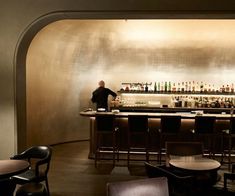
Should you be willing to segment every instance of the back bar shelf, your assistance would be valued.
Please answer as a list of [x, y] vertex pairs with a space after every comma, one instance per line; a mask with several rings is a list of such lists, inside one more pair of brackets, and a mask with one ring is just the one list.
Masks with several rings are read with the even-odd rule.
[[168, 91], [149, 91], [127, 90], [118, 90], [119, 100], [119, 109], [122, 111], [134, 111], [165, 112], [190, 112], [194, 110], [202, 110], [206, 113], [229, 113], [233, 112], [233, 109], [235, 105], [235, 92], [220, 92], [212, 91], [214, 92], [198, 91], [191, 92], [187, 91], [181, 92], [174, 91], [176, 92]]

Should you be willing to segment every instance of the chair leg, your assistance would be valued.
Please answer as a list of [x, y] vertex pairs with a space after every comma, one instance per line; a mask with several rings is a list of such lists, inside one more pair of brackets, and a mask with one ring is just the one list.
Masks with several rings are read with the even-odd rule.
[[95, 168], [97, 168], [97, 163], [98, 159], [99, 149], [100, 142], [99, 141], [100, 139], [99, 134], [95, 133], [98, 135], [96, 135], [95, 148]]
[[113, 148], [112, 146], [113, 150], [113, 167], [115, 167], [116, 151], [116, 146], [115, 137], [115, 133], [113, 133], [112, 138]]
[[149, 162], [149, 152], [147, 148], [146, 151], [146, 162]]
[[146, 157], [146, 161], [149, 162], [149, 148], [150, 150], [149, 143], [149, 136], [147, 132], [147, 136], [144, 137], [146, 137], [145, 142], [145, 147]]
[[116, 152], [114, 148], [113, 153], [113, 167], [115, 167], [115, 157], [116, 159], [115, 154]]
[[127, 165], [129, 168], [130, 156], [130, 150], [128, 146], [127, 159]]
[[47, 177], [45, 181], [46, 182], [47, 194], [49, 196], [50, 196], [49, 185]]
[[98, 152], [96, 148], [95, 153], [95, 166], [97, 169], [97, 154]]

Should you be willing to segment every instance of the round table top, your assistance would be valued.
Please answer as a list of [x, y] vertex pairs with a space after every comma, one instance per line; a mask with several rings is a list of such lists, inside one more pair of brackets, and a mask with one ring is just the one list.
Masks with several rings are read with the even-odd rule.
[[30, 166], [29, 162], [28, 162], [24, 160], [12, 160], [8, 159], [10, 160], [0, 160], [0, 178], [6, 178], [20, 173], [26, 171], [29, 167]]
[[178, 168], [186, 170], [195, 171], [208, 171], [215, 170], [219, 169], [221, 165], [218, 161], [212, 159], [201, 157], [197, 157], [189, 156], [187, 157], [183, 157], [170, 159], [169, 162], [170, 165], [175, 167]]

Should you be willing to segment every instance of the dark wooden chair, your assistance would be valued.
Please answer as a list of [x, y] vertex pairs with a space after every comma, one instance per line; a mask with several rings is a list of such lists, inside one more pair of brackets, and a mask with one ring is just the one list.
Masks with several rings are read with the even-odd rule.
[[169, 196], [167, 178], [165, 177], [161, 177], [157, 178], [149, 178], [134, 180], [118, 182], [107, 183], [107, 196], [144, 196], [142, 195], [149, 196]]
[[28, 160], [30, 164], [30, 169], [18, 175], [13, 176], [12, 179], [17, 184], [25, 184], [31, 182], [35, 182], [37, 183], [45, 181], [48, 194], [49, 196], [50, 194], [49, 189], [48, 176], [48, 172], [49, 170], [52, 153], [52, 148], [49, 146], [33, 146], [19, 154], [13, 156], [11, 159], [19, 159]]
[[[232, 160], [231, 156], [234, 152], [235, 142], [235, 117], [231, 117], [230, 120], [229, 129], [227, 130], [223, 130], [222, 133], [222, 151], [221, 156], [222, 154], [221, 162], [222, 164], [227, 163], [228, 165], [229, 171], [231, 168]], [[227, 160], [227, 162], [224, 160], [226, 156]]]
[[[227, 190], [228, 190], [228, 180], [235, 180], [235, 164], [232, 164], [232, 172], [231, 173], [225, 172], [224, 175], [224, 189]], [[235, 192], [234, 193], [235, 195]]]
[[184, 175], [181, 173], [179, 173], [171, 168], [164, 165], [155, 166], [147, 162], [145, 162], [145, 167], [146, 173], [149, 178], [164, 177], [165, 177], [168, 179], [169, 191], [170, 195], [190, 195], [191, 191], [192, 187], [193, 189], [194, 177], [190, 175]]

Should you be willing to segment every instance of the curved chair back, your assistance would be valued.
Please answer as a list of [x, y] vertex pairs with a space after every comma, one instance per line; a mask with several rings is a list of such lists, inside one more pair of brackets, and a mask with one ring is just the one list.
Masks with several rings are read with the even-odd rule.
[[45, 173], [47, 173], [49, 169], [52, 152], [52, 151], [51, 147], [47, 146], [34, 146], [27, 149], [21, 153], [17, 155], [15, 155], [10, 159], [27, 159], [30, 163], [32, 167], [32, 161], [33, 159], [37, 159], [39, 160], [35, 162], [35, 166], [36, 174], [39, 174], [38, 167], [43, 164], [47, 164], [45, 171]]
[[52, 148], [49, 146], [34, 146], [27, 149], [21, 153], [13, 156], [11, 159], [21, 159], [28, 160], [31, 166], [31, 168], [25, 172], [18, 175], [11, 177], [15, 180], [16, 184], [23, 184], [31, 182], [38, 182], [45, 181], [47, 189], [48, 195], [50, 195], [49, 190], [48, 178], [47, 175], [49, 170], [52, 153]]

